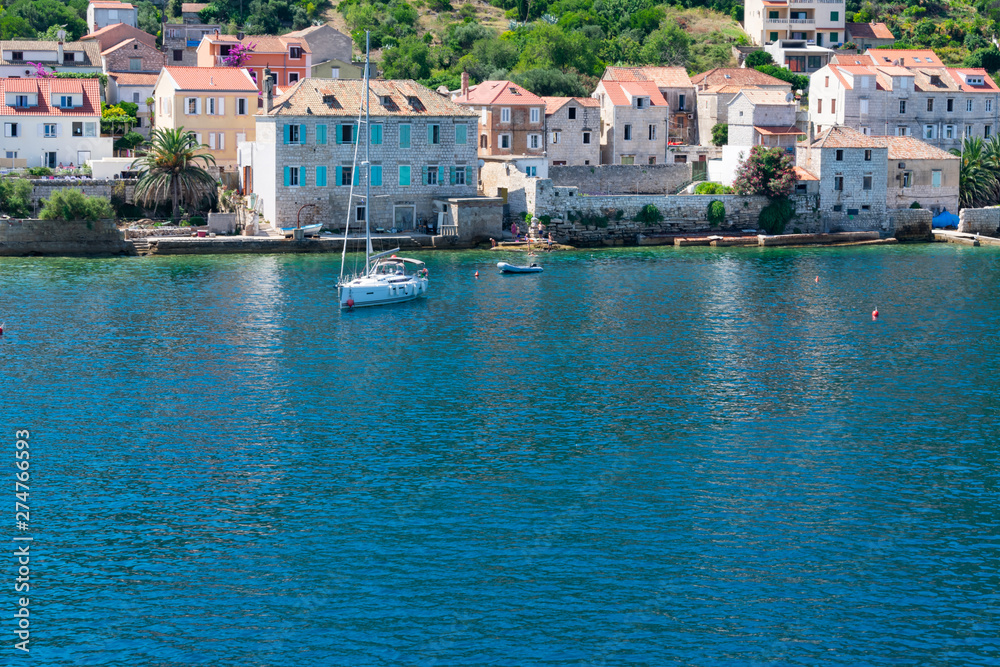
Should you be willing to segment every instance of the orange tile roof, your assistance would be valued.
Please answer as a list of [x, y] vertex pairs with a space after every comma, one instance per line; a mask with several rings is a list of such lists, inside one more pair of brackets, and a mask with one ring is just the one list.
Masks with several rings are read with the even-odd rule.
[[794, 126], [754, 126], [754, 129], [762, 135], [769, 136], [805, 135], [807, 133]]
[[159, 75], [155, 73], [121, 72], [108, 72], [108, 76], [114, 78], [119, 86], [154, 86], [157, 80]]
[[[357, 118], [366, 97], [363, 80], [306, 78], [300, 81], [274, 100], [274, 106], [269, 116], [328, 116]], [[460, 105], [411, 80], [389, 80], [377, 79], [369, 81], [371, 106], [370, 115], [374, 117], [459, 117], [463, 119], [475, 119], [479, 114], [466, 106]], [[384, 98], [389, 98], [389, 104], [383, 104]], [[415, 98], [417, 104], [411, 104], [411, 98]]]
[[[96, 79], [63, 80], [59, 79], [18, 79], [2, 78], [0, 82], [0, 92], [38, 93], [38, 105], [33, 107], [10, 107], [5, 104], [5, 94], [0, 100], [0, 115], [25, 116], [100, 116], [100, 82]], [[64, 109], [51, 105], [51, 93], [83, 92], [83, 106]], [[67, 89], [67, 84], [75, 84], [75, 89]]]
[[209, 6], [209, 3], [181, 3], [182, 13], [197, 13]]
[[456, 104], [477, 105], [538, 105], [545, 104], [544, 99], [509, 80], [495, 80], [482, 82], [473, 89], [471, 87], [466, 95], [461, 95], [453, 100]]
[[289, 46], [298, 46], [306, 53], [312, 53], [304, 39], [291, 36], [253, 35], [246, 35], [242, 40], [233, 35], [217, 35], [213, 33], [204, 36], [203, 40], [210, 43], [231, 44], [241, 43], [245, 46], [255, 43], [254, 52], [259, 54], [264, 53], [287, 53]]
[[123, 23], [119, 23], [109, 25], [94, 32], [80, 38], [80, 41], [96, 40], [102, 50], [119, 43], [128, 38], [134, 38], [156, 49], [156, 38], [153, 36], [139, 29]]
[[692, 84], [699, 86], [703, 84], [710, 86], [736, 85], [743, 86], [751, 85], [756, 86], [784, 86], [791, 90], [791, 84], [753, 69], [745, 68], [716, 68], [691, 77]]
[[835, 126], [823, 131], [818, 135], [810, 146], [814, 148], [882, 148], [886, 145], [881, 142], [879, 137], [870, 136], [844, 126]]
[[894, 39], [894, 36], [884, 23], [859, 23], [847, 22], [845, 26], [852, 39]]
[[90, 5], [96, 8], [117, 9], [131, 9], [135, 8], [131, 4], [127, 3], [103, 0], [104, 1], [95, 2], [91, 1]]
[[884, 49], [869, 49], [866, 54], [872, 57], [876, 65], [883, 66], [891, 66], [897, 60], [901, 61], [900, 65], [904, 67], [925, 67], [929, 65], [943, 67], [942, 61], [932, 50]]
[[571, 100], [577, 102], [580, 106], [587, 107], [600, 107], [599, 100], [587, 97], [542, 97], [546, 105], [545, 114], [550, 115], [556, 112]]
[[[986, 71], [985, 69], [977, 68], [948, 68], [948, 72], [958, 85], [963, 92], [998, 92], [998, 86]], [[982, 75], [985, 83], [981, 86], [972, 86], [964, 83], [960, 75], [963, 74]]]
[[649, 96], [651, 106], [666, 107], [667, 103], [656, 84], [650, 81], [640, 82], [620, 82], [603, 80], [597, 85], [604, 89], [614, 106], [631, 106], [629, 95], [634, 98], [640, 96]]
[[[100, 53], [102, 56], [107, 55], [125, 47], [132, 44], [144, 43], [134, 38], [128, 38], [118, 43], [113, 45]], [[159, 50], [154, 47], [150, 47], [157, 51]]]
[[794, 166], [793, 169], [797, 181], [819, 181], [820, 179], [805, 169], [799, 166]]
[[795, 98], [789, 99], [789, 93], [773, 90], [762, 90], [755, 88], [752, 88], [741, 91], [744, 96], [754, 105], [774, 105], [791, 106], [796, 105]]
[[692, 88], [693, 84], [684, 67], [648, 66], [644, 67], [607, 67], [601, 79], [623, 82], [633, 81], [653, 81], [661, 88]]
[[167, 67], [162, 70], [163, 74], [169, 75], [176, 84], [179, 90], [220, 91], [234, 91], [257, 92], [257, 86], [245, 68], [223, 67]]
[[959, 160], [959, 157], [913, 137], [879, 136], [874, 138], [881, 141], [888, 148], [888, 157], [889, 161], [904, 160], [920, 160], [924, 159], [943, 160]]

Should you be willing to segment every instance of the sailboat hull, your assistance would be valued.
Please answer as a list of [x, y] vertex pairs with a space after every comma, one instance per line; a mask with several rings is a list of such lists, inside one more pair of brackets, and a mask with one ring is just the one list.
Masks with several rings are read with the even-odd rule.
[[404, 280], [386, 280], [379, 277], [362, 277], [343, 284], [339, 287], [339, 299], [341, 308], [352, 308], [393, 304], [414, 300], [425, 295], [428, 288], [428, 280], [424, 278], [408, 278]]

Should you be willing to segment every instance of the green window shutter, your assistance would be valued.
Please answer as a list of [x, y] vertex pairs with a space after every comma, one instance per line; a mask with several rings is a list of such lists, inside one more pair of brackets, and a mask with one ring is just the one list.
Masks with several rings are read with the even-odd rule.
[[287, 123], [283, 125], [284, 137], [284, 144], [289, 144], [290, 140], [290, 127]]
[[382, 186], [382, 165], [373, 165], [371, 168], [371, 186]]
[[422, 170], [422, 184], [427, 186], [428, 182], [428, 167], [423, 165]]
[[300, 127], [300, 144], [305, 145], [307, 142], [306, 125], [302, 124]]
[[458, 145], [462, 145], [467, 143], [467, 126], [463, 124], [455, 125], [455, 143]]
[[316, 166], [316, 185], [319, 187], [325, 187], [327, 184], [327, 166]]
[[336, 131], [336, 142], [338, 145], [342, 144], [342, 125], [340, 124], [335, 125]]
[[410, 124], [400, 124], [399, 127], [399, 144], [400, 148], [410, 148], [410, 132], [411, 128]]
[[335, 176], [336, 178], [334, 186], [340, 186], [342, 183], [343, 169], [340, 165], [336, 167], [336, 172]]
[[298, 167], [299, 171], [299, 184], [302, 188], [307, 185], [307, 177], [306, 175], [307, 171], [306, 167], [302, 166]]
[[399, 165], [399, 186], [409, 186], [411, 178], [411, 170], [410, 166], [406, 165]]
[[327, 144], [327, 125], [321, 124], [316, 127], [317, 133], [317, 144], [322, 145]]
[[474, 167], [470, 166], [466, 166], [466, 185], [476, 185]]
[[[283, 169], [283, 178], [284, 186], [289, 188], [290, 184], [290, 169], [287, 165]], [[287, 125], [285, 129], [287, 130]], [[286, 135], [287, 138], [287, 131]]]
[[444, 185], [446, 181], [445, 180], [445, 166], [442, 165], [438, 167], [438, 177], [437, 181], [438, 185]]
[[353, 184], [354, 186], [358, 186], [360, 182], [360, 169], [356, 168], [354, 168], [353, 173]]

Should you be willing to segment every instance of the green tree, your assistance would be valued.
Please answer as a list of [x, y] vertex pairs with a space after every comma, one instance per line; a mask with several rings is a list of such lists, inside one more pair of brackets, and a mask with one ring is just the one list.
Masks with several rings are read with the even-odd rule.
[[84, 220], [93, 221], [115, 217], [114, 210], [109, 201], [106, 197], [92, 196], [86, 196], [80, 188], [64, 188], [53, 192], [51, 196], [44, 202], [38, 217], [44, 220]]
[[722, 146], [728, 144], [728, 124], [722, 123], [717, 123], [711, 130], [712, 135], [711, 139], [711, 143], [716, 146]]
[[142, 135], [134, 131], [130, 131], [123, 135], [121, 138], [114, 141], [113, 147], [116, 151], [133, 150], [142, 144], [145, 140]]
[[808, 76], [793, 73], [786, 69], [775, 65], [763, 65], [755, 68], [756, 70], [787, 82], [791, 84], [793, 90], [800, 90], [804, 91], [808, 90], [810, 80]]
[[791, 194], [795, 184], [795, 179], [791, 156], [778, 147], [753, 146], [747, 158], [738, 167], [733, 186], [737, 193], [743, 195], [764, 195], [771, 199], [785, 198]]
[[774, 60], [770, 53], [763, 50], [758, 50], [752, 52], [747, 55], [744, 61], [744, 65], [748, 68], [757, 68], [761, 66], [771, 65], [774, 64]]
[[426, 79], [431, 75], [430, 56], [430, 49], [422, 40], [415, 37], [402, 39], [397, 46], [385, 49], [383, 53], [383, 59], [381, 64], [385, 77], [389, 79]]
[[26, 179], [0, 178], [0, 210], [9, 215], [16, 218], [22, 218], [30, 216], [32, 209], [31, 200], [33, 185]]
[[137, 4], [137, 27], [141, 30], [155, 36], [161, 31], [161, 13], [151, 1], [143, 0]]
[[990, 164], [989, 146], [979, 137], [966, 137], [963, 141], [961, 149], [951, 149], [951, 153], [960, 156], [959, 190], [960, 206], [964, 208], [978, 208], [995, 203], [998, 186], [997, 172]]
[[54, 26], [65, 26], [69, 40], [75, 41], [88, 32], [86, 22], [77, 10], [57, 0], [16, 0], [7, 8], [12, 14], [24, 18], [36, 32], [43, 32]]
[[547, 69], [534, 69], [526, 72], [514, 74], [511, 78], [516, 83], [536, 94], [542, 96], [580, 97], [586, 96], [588, 92], [578, 76], [573, 73], [565, 73], [558, 69], [549, 68]]
[[180, 19], [182, 15], [182, 4], [181, 0], [169, 0], [166, 7], [167, 16], [173, 19]]
[[978, 49], [969, 55], [963, 62], [963, 67], [978, 68], [982, 68], [991, 73], [997, 72], [1000, 68], [1000, 51], [994, 44], [990, 46]]
[[680, 66], [686, 67], [690, 60], [690, 36], [675, 23], [670, 23], [649, 35], [643, 45], [640, 56], [643, 64], [650, 64]]
[[147, 205], [158, 202], [169, 196], [172, 203], [173, 218], [178, 219], [180, 203], [196, 204], [206, 197], [214, 198], [216, 191], [216, 180], [205, 168], [216, 163], [212, 154], [200, 152], [204, 145], [198, 142], [193, 132], [180, 128], [152, 129], [147, 151], [133, 162], [132, 167], [140, 170], [135, 190], [136, 201], [142, 201]]

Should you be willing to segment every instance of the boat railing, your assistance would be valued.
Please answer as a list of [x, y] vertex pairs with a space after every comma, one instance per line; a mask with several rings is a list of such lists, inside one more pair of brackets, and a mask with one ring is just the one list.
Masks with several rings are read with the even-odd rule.
[[443, 236], [459, 236], [458, 225], [440, 225], [439, 227], [440, 235]]

